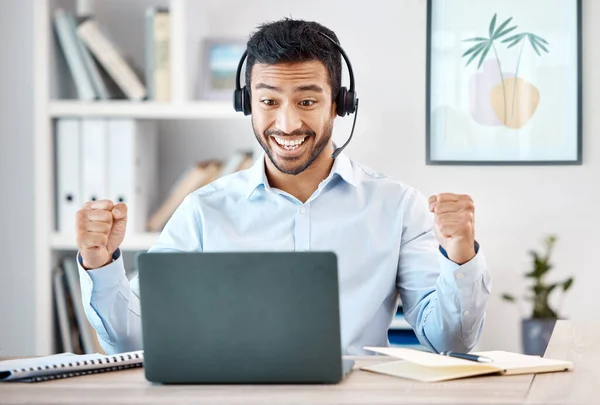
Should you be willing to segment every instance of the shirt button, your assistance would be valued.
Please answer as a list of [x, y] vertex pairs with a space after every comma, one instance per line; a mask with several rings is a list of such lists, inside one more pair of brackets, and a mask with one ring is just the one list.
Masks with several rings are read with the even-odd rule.
[[463, 313], [464, 316], [467, 316], [471, 313], [467, 310], [465, 310]]
[[305, 213], [305, 209], [304, 206], [301, 206], [299, 210], [300, 214], [304, 214]]
[[456, 274], [456, 278], [458, 279], [462, 279], [464, 277], [464, 273], [460, 272]]

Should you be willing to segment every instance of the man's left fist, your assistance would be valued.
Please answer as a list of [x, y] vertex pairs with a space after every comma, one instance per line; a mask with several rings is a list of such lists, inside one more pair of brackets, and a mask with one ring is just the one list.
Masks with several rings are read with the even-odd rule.
[[429, 210], [435, 214], [435, 221], [434, 228], [439, 243], [447, 253], [450, 260], [461, 265], [471, 260], [476, 254], [475, 249], [474, 226], [474, 204], [471, 196], [446, 193], [434, 195], [429, 198]]

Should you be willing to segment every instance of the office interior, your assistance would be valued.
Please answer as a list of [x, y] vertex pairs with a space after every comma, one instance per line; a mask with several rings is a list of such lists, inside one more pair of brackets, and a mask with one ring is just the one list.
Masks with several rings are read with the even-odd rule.
[[[57, 149], [55, 136], [58, 122], [66, 118], [89, 119], [121, 118], [150, 123], [156, 133], [157, 158], [151, 169], [157, 195], [147, 212], [146, 220], [172, 192], [174, 186], [196, 163], [214, 160], [226, 162], [239, 151], [256, 157], [259, 150], [248, 118], [234, 111], [230, 94], [213, 94], [206, 87], [209, 69], [207, 43], [219, 40], [242, 43], [260, 23], [290, 17], [317, 21], [334, 30], [352, 63], [361, 104], [353, 139], [344, 152], [351, 158], [419, 189], [426, 196], [447, 191], [470, 195], [475, 203], [476, 238], [492, 271], [493, 281], [482, 337], [476, 349], [523, 352], [522, 324], [533, 312], [529, 297], [532, 280], [524, 275], [535, 269], [531, 251], [544, 252], [544, 240], [556, 235], [547, 282], [559, 283], [549, 300], [561, 319], [598, 322], [595, 296], [600, 279], [595, 257], [600, 240], [595, 202], [600, 199], [600, 151], [598, 109], [600, 51], [594, 40], [599, 34], [600, 3], [594, 0], [582, 0], [580, 51], [552, 28], [541, 24], [537, 34], [571, 49], [565, 54], [581, 65], [574, 75], [557, 75], [539, 99], [560, 97], [565, 110], [576, 111], [576, 116], [559, 117], [559, 122], [532, 120], [529, 125], [552, 139], [552, 131], [580, 143], [582, 149], [573, 162], [514, 164], [433, 164], [427, 161], [427, 133], [436, 129], [428, 125], [429, 74], [436, 69], [428, 65], [428, 0], [327, 1], [151, 0], [10, 0], [0, 3], [0, 36], [5, 38], [0, 69], [0, 258], [0, 356], [46, 355], [62, 351], [52, 275], [65, 257], [74, 258], [77, 250], [74, 234], [57, 229]], [[92, 15], [143, 77], [147, 45], [147, 9], [168, 8], [172, 24], [168, 31], [170, 51], [167, 100], [81, 100], [53, 26], [55, 10], [62, 9], [77, 16]], [[133, 272], [134, 253], [149, 249], [160, 230], [141, 230], [128, 240], [125, 253], [127, 270]], [[337, 118], [333, 136], [335, 143], [345, 143], [354, 117]], [[473, 1], [473, 13], [485, 3], [497, 3], [498, 24], [510, 16], [508, 7], [518, 1]], [[447, 82], [433, 91], [448, 91], [457, 85], [450, 76], [465, 68], [465, 60], [458, 60], [449, 73]], [[399, 311], [395, 330], [400, 330], [401, 342], [415, 345]], [[468, 126], [453, 146], [459, 147], [476, 135]], [[461, 41], [448, 32], [446, 38], [433, 37], [434, 43], [449, 41], [448, 46]], [[527, 47], [523, 58], [543, 58], [546, 54]], [[574, 84], [581, 89], [581, 99], [566, 90]], [[495, 140], [500, 145], [528, 148], [532, 146]], [[485, 35], [491, 16], [478, 24]], [[520, 299], [513, 304], [502, 297], [509, 293]], [[451, 13], [451, 2], [447, 1], [442, 12]], [[563, 294], [564, 280], [574, 280]], [[569, 11], [576, 2], [563, 1]], [[343, 84], [349, 79], [344, 66]]]

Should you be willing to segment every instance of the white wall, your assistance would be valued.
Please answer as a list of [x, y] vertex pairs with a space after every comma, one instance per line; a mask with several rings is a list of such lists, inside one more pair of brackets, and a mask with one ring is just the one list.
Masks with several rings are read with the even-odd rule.
[[[593, 90], [600, 91], [600, 74], [594, 74], [593, 66], [600, 61], [600, 52], [592, 40], [600, 35], [600, 28], [594, 24], [600, 17], [600, 1], [583, 0], [583, 127], [584, 162], [583, 166], [521, 167], [498, 166], [486, 167], [425, 166], [426, 0], [386, 0], [354, 1], [324, 1], [285, 2], [266, 0], [248, 3], [221, 0], [210, 3], [211, 11], [209, 33], [218, 36], [247, 36], [260, 22], [276, 20], [284, 16], [316, 20], [336, 31], [353, 64], [361, 103], [355, 136], [346, 151], [354, 159], [417, 187], [426, 194], [445, 191], [470, 194], [476, 202], [476, 233], [493, 273], [493, 296], [490, 302], [485, 330], [480, 347], [520, 351], [519, 323], [521, 315], [518, 307], [504, 302], [499, 297], [504, 292], [521, 293], [527, 284], [521, 276], [531, 265], [527, 250], [540, 248], [543, 235], [552, 232], [559, 236], [554, 258], [554, 277], [561, 278], [574, 273], [575, 283], [563, 303], [561, 313], [568, 317], [585, 317], [598, 323], [600, 305], [593, 298], [600, 280], [600, 272], [596, 270], [595, 249], [600, 246], [599, 217], [595, 212], [595, 202], [600, 199], [600, 141], [592, 136], [600, 131], [600, 124], [594, 115], [600, 113], [596, 105], [600, 100]], [[198, 155], [236, 146], [240, 131], [254, 137], [238, 123], [230, 125], [209, 123], [198, 129], [197, 136], [188, 138], [185, 145], [165, 136], [161, 141], [161, 150], [173, 155], [196, 150]], [[335, 140], [345, 142], [352, 118], [346, 118], [336, 124]], [[163, 180], [174, 177], [175, 173], [165, 173]], [[211, 135], [220, 132], [224, 135], [218, 140]]]
[[33, 228], [34, 197], [33, 168], [33, 63], [33, 0], [3, 1], [0, 7], [0, 38], [4, 39], [0, 56], [0, 324], [0, 356], [34, 354], [35, 349], [34, 282], [34, 255]]

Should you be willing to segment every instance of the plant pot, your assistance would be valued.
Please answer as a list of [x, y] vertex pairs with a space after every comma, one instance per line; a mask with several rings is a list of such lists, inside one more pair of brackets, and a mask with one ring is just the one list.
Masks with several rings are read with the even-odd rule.
[[490, 103], [499, 120], [507, 127], [513, 129], [519, 129], [523, 127], [535, 113], [539, 104], [540, 97], [539, 90], [533, 85], [525, 81], [521, 78], [508, 78], [493, 88], [490, 93]]
[[522, 322], [522, 344], [524, 353], [530, 355], [543, 355], [545, 352], [557, 319], [524, 319]]

